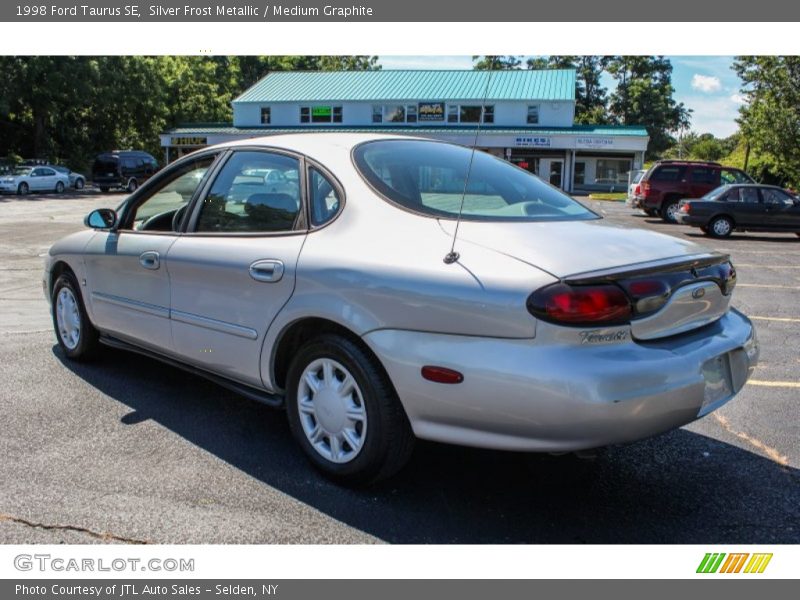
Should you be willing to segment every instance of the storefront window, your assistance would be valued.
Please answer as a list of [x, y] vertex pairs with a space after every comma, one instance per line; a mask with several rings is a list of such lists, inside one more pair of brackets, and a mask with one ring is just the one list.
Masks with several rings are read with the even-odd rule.
[[457, 123], [459, 120], [459, 107], [456, 105], [449, 105], [448, 108], [448, 116], [447, 120], [451, 123]]
[[527, 109], [527, 124], [539, 124], [539, 105], [529, 105]]
[[417, 105], [374, 105], [372, 115], [372, 123], [417, 123]]
[[382, 105], [374, 105], [372, 108], [372, 123], [382, 123], [383, 118]]
[[260, 120], [261, 124], [270, 124], [271, 120], [271, 111], [270, 107], [261, 107], [260, 114]]
[[483, 117], [483, 123], [494, 123], [494, 105], [484, 106]]
[[417, 105], [410, 105], [406, 107], [406, 121], [410, 123], [417, 123]]
[[483, 123], [494, 123], [494, 105], [488, 105], [484, 107], [477, 105], [448, 105], [448, 116], [447, 121], [450, 123], [479, 123], [482, 110], [483, 110]]
[[595, 184], [627, 184], [628, 180], [628, 175], [631, 165], [631, 161], [627, 159], [623, 160], [617, 159], [598, 159], [596, 163]]
[[384, 106], [384, 122], [401, 122], [399, 123], [405, 122], [405, 107], [401, 105], [396, 106]]
[[586, 166], [586, 162], [576, 162], [574, 169], [574, 185], [585, 185]]
[[300, 123], [342, 123], [342, 106], [304, 106], [300, 108]]

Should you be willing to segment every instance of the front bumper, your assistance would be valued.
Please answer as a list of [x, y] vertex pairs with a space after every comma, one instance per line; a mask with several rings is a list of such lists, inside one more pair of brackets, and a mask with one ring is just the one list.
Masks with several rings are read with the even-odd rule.
[[18, 185], [19, 184], [13, 183], [0, 183], [0, 192], [12, 192], [16, 193]]
[[[739, 392], [757, 364], [759, 347], [752, 323], [739, 312], [732, 309], [719, 320], [693, 332], [649, 342], [635, 342], [627, 334], [626, 341], [577, 345], [564, 339], [564, 328], [539, 324], [536, 340], [495, 339], [395, 330], [376, 330], [363, 337], [382, 361], [398, 393], [416, 435], [420, 438], [471, 446], [522, 451], [571, 451], [632, 441], [677, 428], [717, 409]], [[439, 365], [463, 372], [464, 382], [454, 385], [436, 384], [421, 378], [422, 365]]]

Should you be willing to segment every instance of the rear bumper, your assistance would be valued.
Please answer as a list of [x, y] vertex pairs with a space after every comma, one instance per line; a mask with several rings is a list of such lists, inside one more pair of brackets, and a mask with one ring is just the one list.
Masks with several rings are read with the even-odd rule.
[[707, 225], [708, 221], [707, 217], [700, 217], [679, 213], [678, 216], [678, 221], [683, 224], [698, 227], [702, 227]]
[[[637, 440], [681, 426], [709, 413], [730, 400], [743, 386], [757, 363], [759, 351], [754, 329], [747, 317], [733, 309], [716, 322], [691, 333], [648, 343], [630, 341], [582, 345], [566, 344], [556, 336], [538, 335], [536, 340], [491, 339], [394, 330], [375, 331], [363, 337], [385, 365], [418, 438], [488, 448], [530, 451], [569, 451]], [[425, 381], [419, 372], [423, 365], [438, 365], [462, 371], [465, 381], [454, 386]]]

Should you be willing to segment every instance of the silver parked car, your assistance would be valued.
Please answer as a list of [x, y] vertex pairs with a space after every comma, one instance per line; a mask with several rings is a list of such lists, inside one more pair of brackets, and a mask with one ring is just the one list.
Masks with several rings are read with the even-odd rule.
[[[201, 374], [251, 397], [286, 409], [293, 434], [312, 462], [326, 474], [342, 482], [367, 482], [391, 475], [406, 462], [416, 438], [496, 449], [563, 452], [632, 441], [681, 426], [719, 408], [741, 390], [757, 362], [758, 345], [752, 323], [729, 305], [737, 276], [727, 256], [670, 236], [609, 225], [601, 217], [531, 174], [493, 156], [448, 143], [388, 136], [331, 133], [276, 136], [208, 148], [176, 161], [146, 183], [116, 211], [100, 208], [86, 217], [88, 229], [60, 240], [50, 250], [43, 279], [59, 344], [68, 357], [83, 360], [104, 344], [144, 353]], [[277, 172], [300, 184], [275, 194], [255, 172]]]
[[49, 166], [21, 166], [14, 169], [10, 174], [0, 177], [0, 192], [7, 192], [25, 195], [32, 191], [44, 191], [62, 193], [70, 184], [69, 176], [59, 172]]
[[85, 187], [86, 179], [84, 175], [71, 170], [67, 167], [59, 165], [49, 165], [55, 170], [68, 176], [69, 180], [69, 187], [73, 188], [77, 190], [81, 190]]

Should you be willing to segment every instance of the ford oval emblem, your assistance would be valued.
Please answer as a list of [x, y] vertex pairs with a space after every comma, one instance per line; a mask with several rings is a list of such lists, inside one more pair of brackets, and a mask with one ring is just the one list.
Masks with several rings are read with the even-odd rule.
[[705, 289], [703, 288], [697, 288], [692, 292], [692, 296], [694, 299], [698, 299], [702, 298], [705, 294]]

